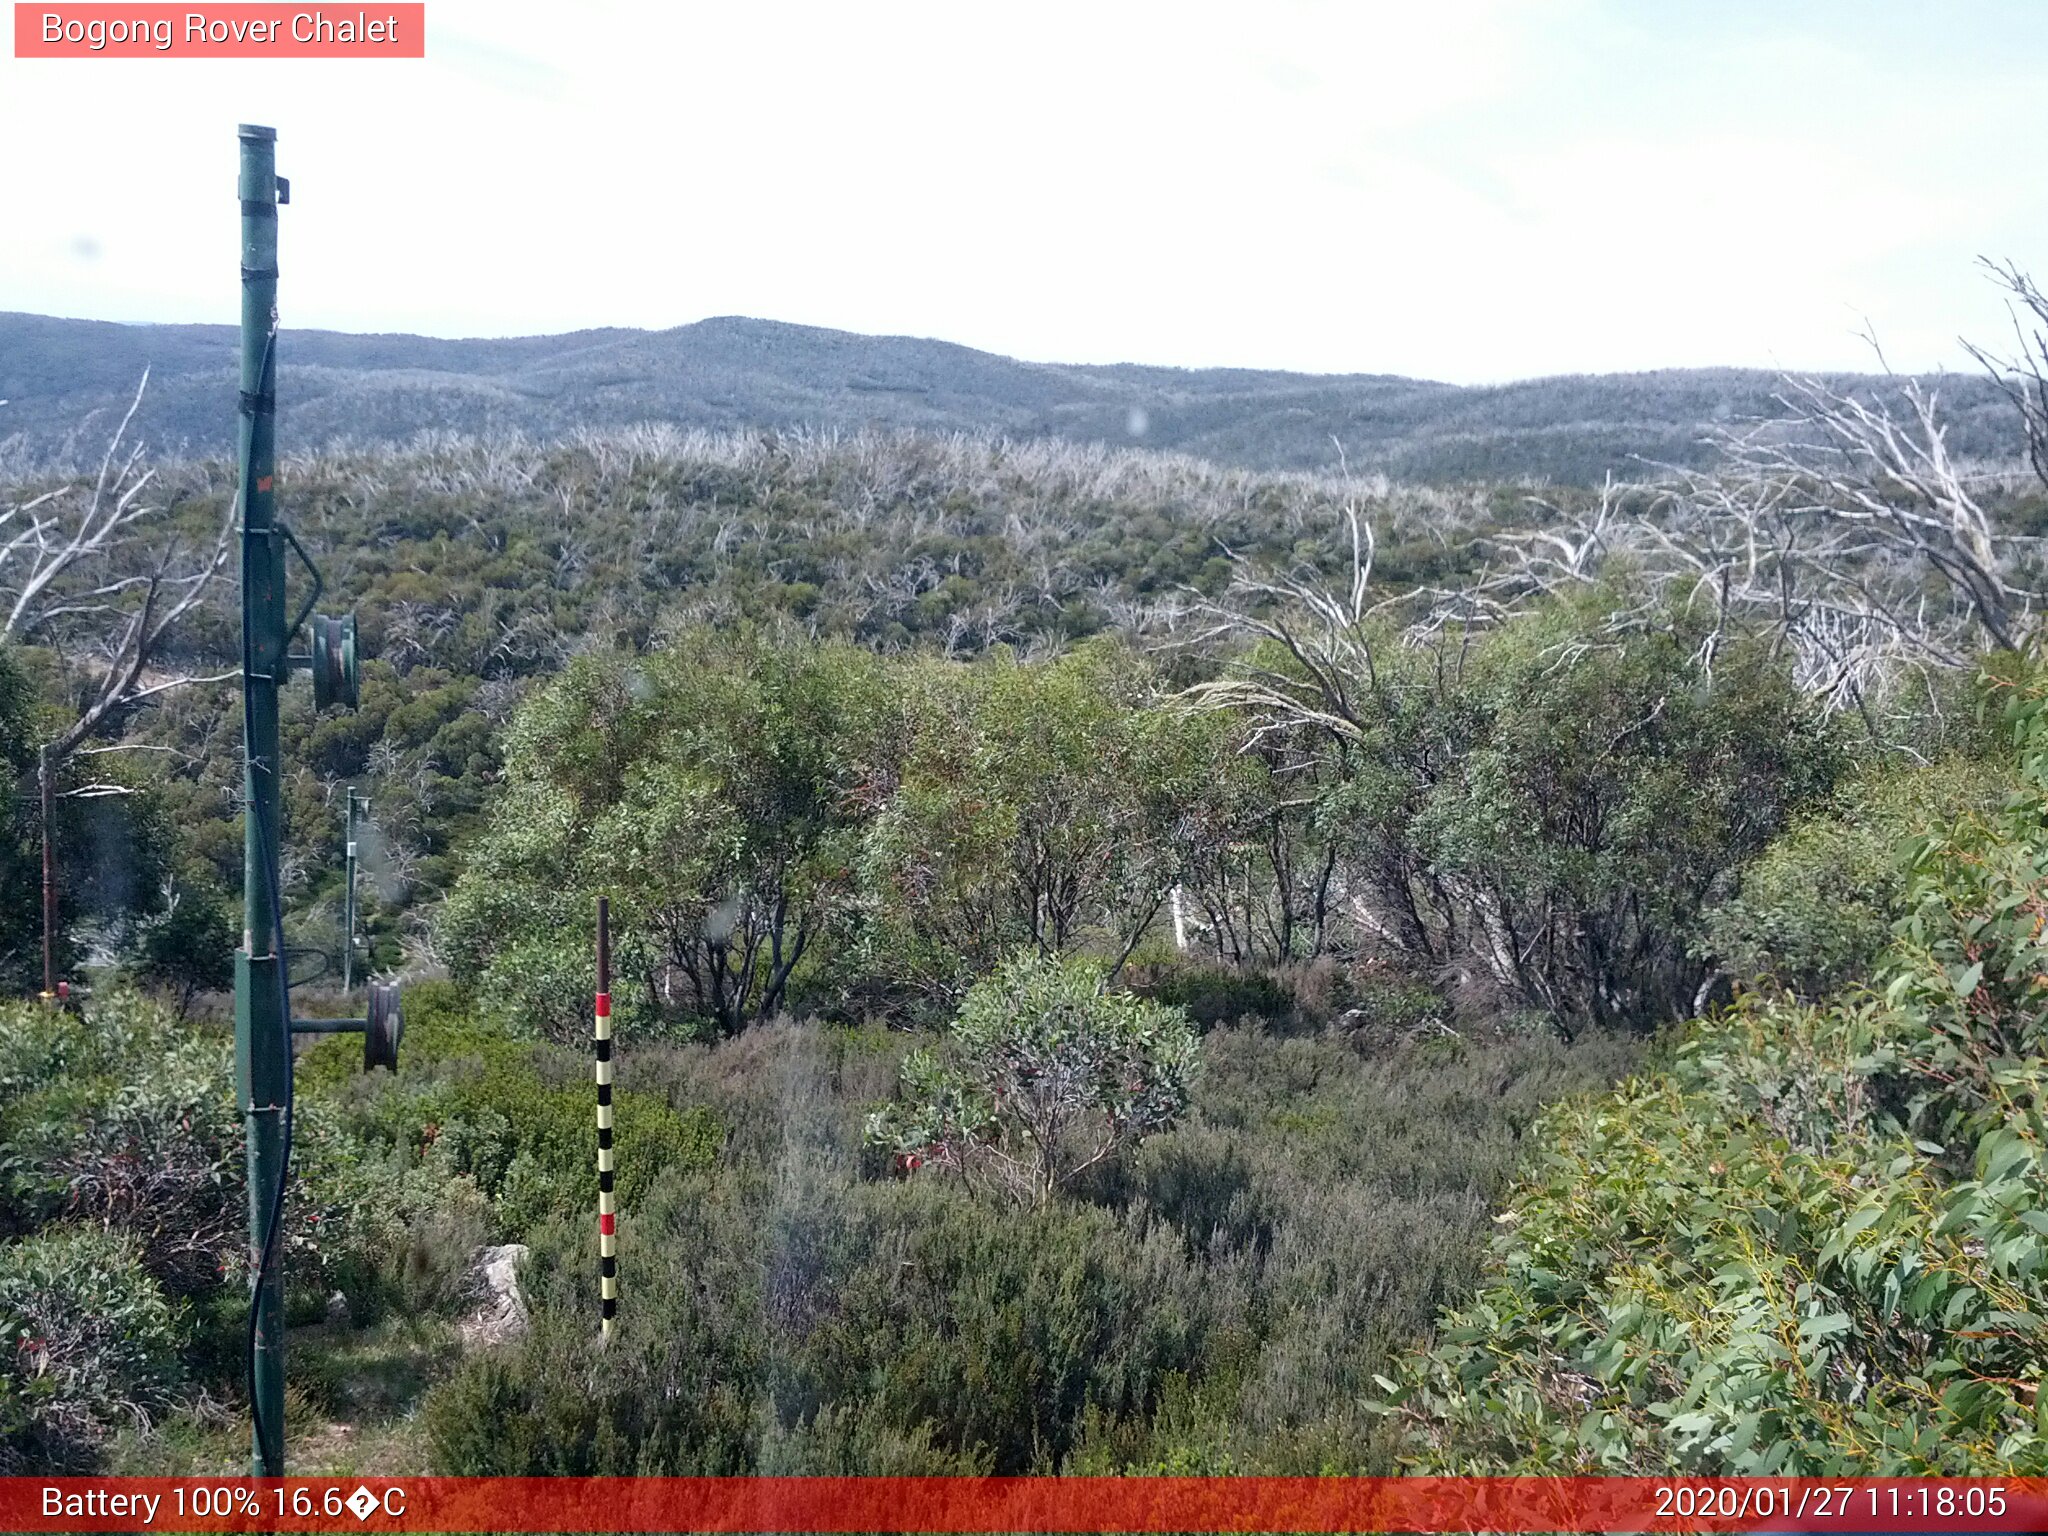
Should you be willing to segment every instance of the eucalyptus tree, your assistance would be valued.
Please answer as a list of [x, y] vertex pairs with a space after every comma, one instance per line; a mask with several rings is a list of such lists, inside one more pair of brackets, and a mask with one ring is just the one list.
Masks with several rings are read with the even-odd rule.
[[613, 653], [581, 656], [523, 709], [510, 728], [502, 799], [446, 907], [442, 943], [458, 973], [474, 977], [502, 1009], [558, 1033], [575, 1033], [583, 1026], [590, 910], [596, 893], [610, 892], [615, 932], [615, 991], [626, 1015], [668, 1027], [728, 1034], [786, 1007], [795, 981], [845, 929], [856, 906], [855, 867], [861, 822], [882, 787], [889, 704], [876, 659], [849, 646], [785, 642], [760, 631], [692, 631], [667, 650], [637, 660]]
[[1164, 682], [1148, 662], [1124, 643], [1093, 641], [1054, 659], [1027, 663], [1002, 652], [971, 665], [934, 661], [915, 664], [907, 676], [904, 736], [897, 782], [865, 834], [864, 872], [889, 965], [910, 985], [947, 1000], [1019, 946], [1045, 956], [1092, 949], [1117, 972], [1154, 927], [1174, 886], [1183, 879], [1196, 832], [1188, 810], [1216, 777], [1226, 726], [1168, 706]]

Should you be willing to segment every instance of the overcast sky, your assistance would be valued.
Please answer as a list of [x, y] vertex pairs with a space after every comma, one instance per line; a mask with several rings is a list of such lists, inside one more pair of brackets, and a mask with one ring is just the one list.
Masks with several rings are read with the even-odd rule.
[[281, 229], [285, 325], [459, 336], [675, 325], [726, 313], [950, 340], [1030, 359], [1390, 372], [1471, 383], [1552, 373], [1716, 364], [1866, 367], [1866, 317], [1897, 368], [1966, 367], [1957, 334], [1998, 339], [2004, 311], [1972, 266], [1980, 252], [2048, 269], [2048, 182], [2038, 173], [2048, 90], [2048, 6], [2029, 3], [1487, 3], [999, 4], [547, 3], [429, 0], [425, 61], [0, 60], [0, 308], [131, 321], [234, 321], [237, 311], [234, 123], [272, 123], [295, 196]]

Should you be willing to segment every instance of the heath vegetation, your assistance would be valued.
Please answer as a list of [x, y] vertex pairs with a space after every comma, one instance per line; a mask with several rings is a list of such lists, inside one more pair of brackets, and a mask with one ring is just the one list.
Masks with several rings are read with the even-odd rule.
[[[1732, 432], [1681, 468], [1592, 484], [1411, 484], [980, 435], [699, 433], [666, 426], [321, 451], [280, 466], [287, 515], [364, 617], [362, 709], [285, 711], [287, 933], [306, 1006], [334, 1008], [342, 791], [367, 791], [366, 964], [409, 981], [402, 1071], [362, 1075], [338, 1039], [303, 1050], [288, 1238], [293, 1414], [304, 1466], [457, 1472], [2048, 1471], [2039, 1335], [2048, 1265], [2041, 1108], [2048, 720], [2035, 620], [2048, 489], [2042, 355], [1986, 360], [2033, 463], [1963, 456], [1936, 395], [1914, 382], [1791, 381], [1779, 420]], [[21, 469], [0, 502], [0, 745], [18, 793], [0, 811], [0, 980], [18, 997], [40, 986], [37, 788], [53, 791], [61, 970], [92, 983], [83, 1011], [0, 1007], [0, 1470], [232, 1468], [241, 1460], [246, 1201], [223, 994], [240, 918], [239, 739], [232, 584], [218, 578], [231, 472], [115, 451], [95, 473]], [[613, 911], [622, 1313], [609, 1349], [597, 1343], [588, 1013], [596, 897]], [[478, 1249], [518, 1242], [531, 1327], [491, 1343], [469, 1326]], [[2016, 304], [2048, 321], [2024, 274], [2000, 270]]]

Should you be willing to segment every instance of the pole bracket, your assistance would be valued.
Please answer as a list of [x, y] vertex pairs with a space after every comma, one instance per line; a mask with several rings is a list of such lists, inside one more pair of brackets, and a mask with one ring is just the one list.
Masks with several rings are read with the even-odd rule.
[[294, 1017], [291, 1021], [292, 1032], [302, 1034], [322, 1034], [365, 1033], [370, 1025], [367, 1018], [342, 1018], [338, 1019]]
[[300, 608], [284, 632], [287, 645], [305, 622], [324, 591], [324, 578], [318, 566], [290, 528], [289, 524], [280, 519], [274, 525], [297, 555], [312, 579], [312, 589], [304, 599]]

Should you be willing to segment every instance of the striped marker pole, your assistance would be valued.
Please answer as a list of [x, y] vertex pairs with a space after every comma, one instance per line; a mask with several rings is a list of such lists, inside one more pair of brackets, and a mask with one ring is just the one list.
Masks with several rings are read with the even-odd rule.
[[598, 897], [596, 950], [597, 978], [594, 1019], [595, 1076], [597, 1101], [597, 1145], [601, 1318], [602, 1337], [608, 1341], [613, 1334], [617, 1307], [617, 1288], [612, 1087], [612, 1035], [609, 978], [610, 964], [607, 897]]

